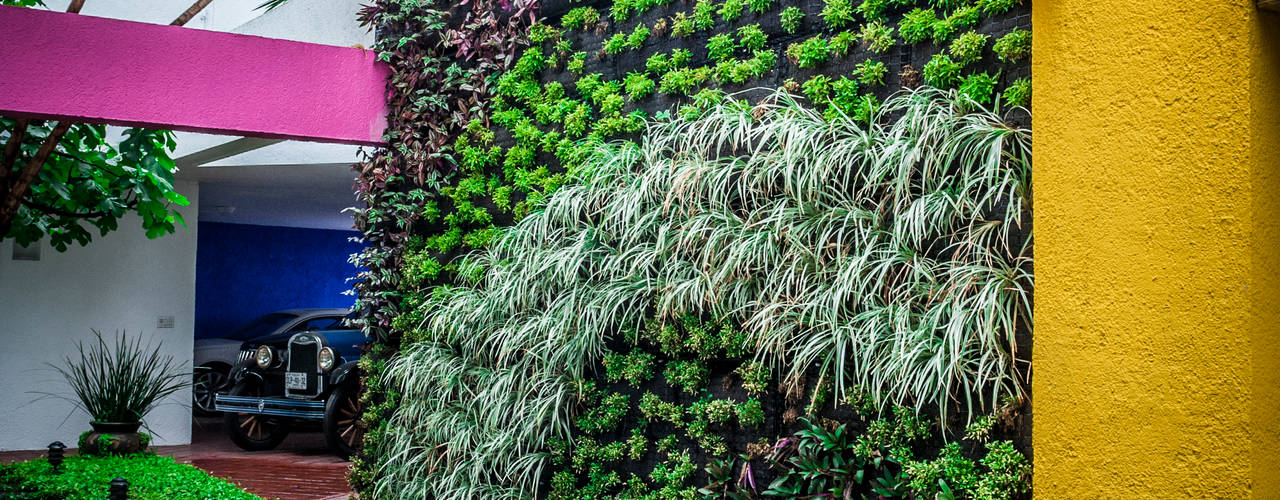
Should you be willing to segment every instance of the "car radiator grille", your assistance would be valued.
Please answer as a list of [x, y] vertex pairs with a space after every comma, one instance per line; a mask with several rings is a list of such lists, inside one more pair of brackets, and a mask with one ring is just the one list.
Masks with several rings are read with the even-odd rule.
[[296, 339], [289, 344], [288, 366], [287, 372], [302, 373], [306, 375], [307, 386], [305, 390], [294, 389], [285, 391], [290, 396], [315, 396], [321, 392], [318, 376], [317, 356], [319, 348], [318, 339], [309, 338], [305, 339]]

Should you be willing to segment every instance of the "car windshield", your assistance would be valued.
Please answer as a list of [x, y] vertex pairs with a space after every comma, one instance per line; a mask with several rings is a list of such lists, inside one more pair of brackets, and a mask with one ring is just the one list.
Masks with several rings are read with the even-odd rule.
[[241, 326], [224, 337], [228, 339], [244, 341], [250, 340], [273, 333], [285, 324], [296, 318], [296, 315], [284, 313], [269, 313], [258, 317]]

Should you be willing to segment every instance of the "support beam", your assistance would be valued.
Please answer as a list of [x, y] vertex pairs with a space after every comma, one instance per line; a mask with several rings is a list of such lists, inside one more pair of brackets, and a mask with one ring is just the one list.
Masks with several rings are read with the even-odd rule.
[[175, 159], [176, 165], [180, 168], [196, 167], [275, 144], [281, 140], [245, 137], [230, 141], [189, 154]]
[[389, 70], [372, 51], [102, 18], [0, 5], [0, 95], [0, 115], [40, 119], [53, 119], [277, 139], [291, 139], [361, 145], [380, 145], [386, 124], [385, 83]]

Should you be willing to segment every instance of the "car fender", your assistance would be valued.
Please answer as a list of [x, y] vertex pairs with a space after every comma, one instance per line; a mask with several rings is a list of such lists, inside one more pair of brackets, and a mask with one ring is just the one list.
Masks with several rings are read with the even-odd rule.
[[233, 369], [231, 375], [229, 378], [229, 386], [233, 386], [248, 378], [254, 378], [261, 384], [266, 383], [261, 374], [244, 366], [238, 366]]
[[331, 376], [331, 386], [337, 386], [345, 382], [349, 376], [352, 377], [358, 377], [357, 361], [349, 361], [341, 365], [334, 370]]

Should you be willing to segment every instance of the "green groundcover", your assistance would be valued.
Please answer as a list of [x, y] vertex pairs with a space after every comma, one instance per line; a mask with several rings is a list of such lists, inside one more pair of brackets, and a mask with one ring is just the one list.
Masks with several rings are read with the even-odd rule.
[[172, 457], [157, 456], [152, 453], [105, 457], [72, 456], [65, 459], [60, 472], [55, 473], [46, 459], [0, 465], [0, 499], [6, 500], [85, 499], [101, 500], [107, 497], [110, 481], [116, 477], [123, 477], [130, 482], [129, 495], [130, 500], [211, 499], [238, 499], [261, 500], [258, 496], [248, 493], [231, 483], [212, 476], [191, 465], [176, 463]]

